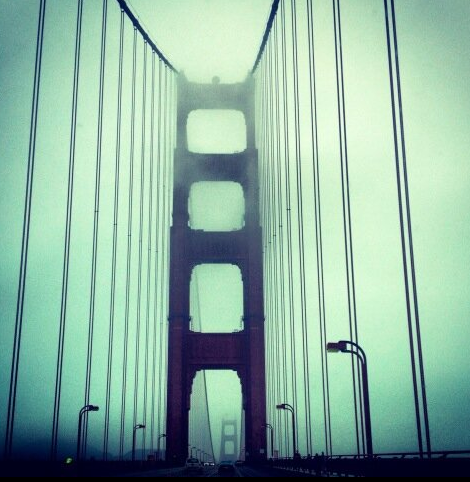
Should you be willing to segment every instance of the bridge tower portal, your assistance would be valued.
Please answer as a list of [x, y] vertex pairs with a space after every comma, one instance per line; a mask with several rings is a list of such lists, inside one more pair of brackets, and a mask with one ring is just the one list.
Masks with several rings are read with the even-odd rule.
[[234, 462], [237, 458], [239, 452], [239, 448], [237, 428], [237, 420], [223, 420], [222, 423], [221, 440], [220, 449], [220, 453], [219, 460], [230, 460]]
[[[236, 371], [241, 381], [245, 425], [244, 429], [246, 460], [265, 459], [266, 436], [264, 426], [266, 419], [263, 282], [262, 239], [259, 215], [258, 158], [255, 145], [254, 102], [254, 80], [250, 76], [244, 83], [230, 84], [199, 84], [188, 82], [181, 73], [178, 80], [177, 123], [177, 146], [175, 152], [173, 198], [173, 223], [171, 228], [168, 369], [166, 446], [167, 462], [182, 463], [188, 454], [188, 430], [191, 388], [197, 371], [207, 369], [223, 369]], [[240, 267], [243, 284], [243, 331], [231, 333], [198, 333], [190, 331], [190, 279], [194, 266], [205, 263], [229, 263]], [[209, 232], [190, 229], [189, 224], [188, 201], [191, 184], [200, 181], [233, 181], [242, 185], [245, 201], [245, 225], [239, 231], [221, 232]], [[199, 154], [188, 151], [187, 134], [187, 122], [190, 112], [198, 109], [227, 109], [241, 111], [245, 117], [247, 148], [242, 152], [231, 154]]]

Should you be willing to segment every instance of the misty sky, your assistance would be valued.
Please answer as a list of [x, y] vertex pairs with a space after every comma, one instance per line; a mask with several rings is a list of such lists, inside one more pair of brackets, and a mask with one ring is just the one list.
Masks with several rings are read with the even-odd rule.
[[[431, 432], [434, 450], [466, 449], [470, 446], [468, 401], [470, 397], [470, 272], [470, 165], [467, 158], [470, 151], [470, 3], [466, 0], [396, 0], [397, 23], [417, 281]], [[343, 47], [359, 339], [368, 356], [374, 447], [376, 452], [417, 450], [400, 246], [383, 7], [382, 0], [342, 1]], [[24, 328], [20, 370], [15, 448], [43, 444], [40, 455], [48, 455], [60, 302], [76, 2], [49, 0], [47, 13]], [[0, 410], [6, 414], [17, 289], [38, 5], [30, 0], [0, 0], [0, 307]], [[131, 0], [130, 5], [168, 59], [192, 81], [209, 82], [216, 75], [224, 82], [242, 82], [253, 64], [269, 12], [271, 0]], [[75, 443], [77, 415], [83, 401], [91, 255], [99, 61], [100, 1], [85, 0], [78, 130], [75, 198], [60, 440], [64, 455]], [[332, 9], [330, 0], [313, 0], [318, 107], [319, 153], [321, 171], [328, 342], [348, 338], [336, 102]], [[107, 342], [114, 177], [115, 110], [119, 13], [114, 1], [109, 0], [107, 76], [105, 107], [101, 226], [98, 256], [98, 281], [92, 402], [104, 407], [105, 353], [100, 347]], [[225, 265], [197, 267], [191, 281], [191, 314], [204, 331], [231, 331], [240, 329], [241, 283], [237, 267]], [[316, 288], [311, 189], [311, 148], [308, 144], [309, 121], [306, 108], [301, 109], [302, 162], [305, 167], [304, 184], [308, 311], [314, 450], [324, 451]], [[243, 224], [244, 205], [237, 185], [207, 186], [193, 185], [188, 206], [193, 229], [238, 230]], [[352, 418], [351, 374], [347, 356], [329, 354], [333, 445], [335, 454], [355, 452]], [[241, 390], [234, 373], [208, 372], [207, 387], [214, 448], [217, 457], [222, 417], [240, 420]], [[115, 367], [113, 373], [110, 452], [116, 455], [120, 402], [125, 276], [118, 276]], [[202, 121], [187, 131], [195, 151], [239, 150], [243, 142], [243, 128], [230, 137], [230, 119], [208, 138]], [[129, 138], [123, 135], [122, 222], [119, 226], [118, 273], [125, 273]], [[125, 31], [124, 84], [126, 91], [123, 129], [129, 132], [131, 28]], [[90, 416], [90, 444], [100, 453], [104, 418], [102, 410]], [[305, 454], [304, 408], [301, 403], [298, 414], [300, 449]], [[298, 1], [299, 33], [305, 31], [304, 1]], [[304, 38], [299, 47], [301, 68], [305, 68], [307, 49]], [[301, 98], [307, 99], [307, 79], [300, 77]], [[126, 418], [128, 450], [132, 430], [130, 413]], [[301, 346], [300, 320], [296, 320], [295, 342]], [[133, 270], [131, 299], [135, 300], [137, 273]], [[134, 198], [134, 223], [138, 223], [139, 197]], [[140, 104], [142, 77], [138, 73], [137, 96]], [[161, 419], [155, 433], [164, 431], [164, 410]], [[5, 416], [0, 416], [0, 435], [4, 436]], [[165, 346], [157, 348], [157, 358], [165, 356]], [[142, 413], [142, 383], [139, 394], [139, 417]], [[297, 396], [302, 399], [303, 384], [299, 382]], [[155, 334], [166, 336], [162, 323]], [[132, 353], [136, 327], [131, 326]], [[139, 43], [139, 66], [144, 51]], [[268, 406], [268, 423], [274, 410]], [[138, 144], [141, 124], [136, 125]], [[150, 197], [146, 186], [143, 201]]]

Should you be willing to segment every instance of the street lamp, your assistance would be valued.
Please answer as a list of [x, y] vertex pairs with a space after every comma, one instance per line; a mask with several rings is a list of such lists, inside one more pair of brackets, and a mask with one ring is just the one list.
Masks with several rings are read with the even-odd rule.
[[297, 452], [296, 438], [295, 425], [295, 415], [293, 407], [289, 404], [285, 403], [281, 404], [276, 405], [276, 408], [290, 411], [292, 415], [292, 423], [293, 443], [293, 455], [294, 457]]
[[80, 460], [81, 450], [81, 445], [82, 423], [82, 417], [86, 412], [91, 411], [98, 411], [100, 407], [93, 405], [86, 405], [80, 409], [79, 414], [78, 425], [77, 446], [77, 454], [76, 458], [77, 462]]
[[134, 426], [133, 431], [132, 453], [132, 459], [133, 463], [135, 460], [135, 454], [136, 436], [136, 431], [139, 429], [144, 429], [146, 425], [142, 424], [138, 424]]
[[272, 425], [268, 423], [266, 423], [261, 426], [268, 428], [269, 429], [270, 429], [271, 448], [271, 457], [274, 458], [274, 430]]
[[[350, 353], [356, 355], [359, 359], [361, 363], [363, 399], [364, 411], [364, 417], [366, 437], [366, 450], [367, 456], [372, 457], [373, 453], [372, 435], [369, 398], [367, 364], [366, 356], [364, 350], [357, 344], [351, 341], [341, 340], [338, 342], [328, 342], [326, 348], [328, 352], [337, 352]], [[348, 344], [356, 348], [356, 351], [349, 349]]]
[[160, 460], [160, 442], [161, 438], [165, 438], [166, 436], [166, 434], [160, 434], [158, 438], [157, 445], [157, 460]]

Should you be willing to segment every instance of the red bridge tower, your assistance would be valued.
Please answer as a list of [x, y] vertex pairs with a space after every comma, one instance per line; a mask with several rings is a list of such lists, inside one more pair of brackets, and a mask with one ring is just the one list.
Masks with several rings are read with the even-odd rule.
[[[226, 369], [236, 371], [241, 381], [243, 405], [245, 413], [245, 451], [247, 460], [265, 459], [266, 439], [265, 429], [266, 417], [264, 328], [262, 241], [259, 219], [258, 158], [255, 145], [254, 106], [254, 80], [250, 77], [242, 84], [198, 84], [189, 82], [180, 74], [178, 82], [177, 121], [177, 145], [174, 164], [173, 221], [171, 230], [168, 370], [166, 448], [167, 460], [180, 463], [186, 459], [188, 451], [188, 428], [191, 388], [197, 371], [207, 369]], [[238, 266], [242, 274], [244, 330], [236, 333], [195, 333], [190, 330], [190, 279], [194, 266], [205, 263], [229, 263]], [[224, 232], [207, 232], [189, 228], [188, 199], [191, 185], [199, 181], [235, 181], [242, 185], [245, 199], [245, 226], [238, 231]], [[245, 115], [247, 147], [243, 152], [231, 154], [198, 154], [189, 152], [187, 141], [187, 121], [189, 113], [197, 109], [228, 109], [240, 111]]]

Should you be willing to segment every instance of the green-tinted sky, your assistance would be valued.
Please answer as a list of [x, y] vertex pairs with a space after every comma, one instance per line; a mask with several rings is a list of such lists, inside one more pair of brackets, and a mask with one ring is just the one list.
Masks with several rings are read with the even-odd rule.
[[[470, 113], [470, 3], [466, 0], [396, 0], [396, 10], [418, 293], [433, 449], [468, 449], [470, 380], [468, 346], [470, 339], [470, 196], [469, 191]], [[359, 338], [369, 358], [373, 432], [376, 451], [416, 450], [416, 444], [399, 238], [383, 7], [381, 0], [341, 1], [346, 102]], [[29, 262], [18, 398], [18, 431], [17, 446], [46, 440], [50, 430], [61, 282], [75, 21], [75, 1], [48, 0]], [[0, 0], [0, 263], [1, 347], [0, 410], [5, 413], [16, 302], [37, 15], [37, 2]], [[132, 7], [166, 55], [190, 80], [209, 82], [215, 74], [224, 82], [242, 81], [253, 64], [270, 6], [269, 0], [131, 0]], [[89, 0], [85, 1], [74, 210], [61, 436], [64, 445], [75, 440], [76, 415], [82, 403], [92, 236], [94, 168], [96, 144], [100, 2]], [[313, 0], [318, 104], [319, 153], [322, 181], [326, 302], [329, 341], [348, 337], [337, 122], [331, 1]], [[110, 258], [114, 177], [115, 109], [119, 12], [110, 0], [105, 108], [102, 206], [98, 266], [96, 346], [106, 343], [109, 314]], [[315, 451], [323, 451], [318, 330], [311, 194], [311, 150], [308, 139], [309, 119], [306, 69], [307, 50], [304, 36], [300, 43], [301, 140], [304, 181], [308, 317], [311, 340], [311, 385]], [[336, 453], [354, 452], [350, 366], [343, 355], [330, 357], [330, 375], [333, 445]], [[240, 417], [240, 390], [236, 383], [209, 373], [207, 379], [215, 448], [217, 454], [221, 417]], [[119, 424], [121, 346], [125, 289], [123, 276], [118, 277], [116, 353], [111, 423]], [[212, 294], [216, 275], [202, 269], [198, 276], [201, 324], [217, 315]], [[105, 354], [98, 348], [95, 355], [91, 401], [103, 407]], [[217, 216], [210, 217], [211, 200], [204, 206], [196, 187], [194, 193], [194, 223], [218, 223]], [[93, 414], [89, 440], [100, 450], [103, 411]], [[124, 87], [130, 92], [131, 29], [126, 31]], [[121, 192], [123, 222], [119, 226], [120, 239], [126, 239], [127, 187]], [[125, 241], [118, 245], [118, 272], [126, 272]], [[305, 34], [305, 2], [298, 1], [300, 36]], [[129, 97], [127, 93], [123, 129], [129, 133]], [[110, 451], [115, 453], [118, 430], [113, 424]], [[235, 227], [240, 224], [241, 211], [231, 210]], [[139, 220], [139, 198], [134, 199], [134, 221]], [[129, 137], [123, 136], [122, 151], [129, 153]], [[134, 272], [132, 294], [135, 300], [137, 276]], [[143, 79], [138, 75], [138, 104]], [[123, 171], [122, 186], [127, 186], [127, 171]], [[301, 345], [299, 324], [294, 339]], [[300, 407], [298, 417], [302, 427], [304, 410]], [[221, 274], [226, 284], [233, 274]], [[238, 299], [222, 299], [224, 306]], [[234, 191], [232, 209], [238, 196]]]

